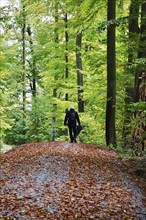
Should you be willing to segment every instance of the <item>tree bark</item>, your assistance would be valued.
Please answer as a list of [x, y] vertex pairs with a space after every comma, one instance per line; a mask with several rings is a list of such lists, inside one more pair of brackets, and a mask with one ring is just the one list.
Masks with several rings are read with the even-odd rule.
[[25, 132], [26, 120], [26, 10], [24, 5], [22, 5], [22, 30], [21, 28], [22, 34], [22, 96], [23, 104], [22, 102], [23, 118], [23, 126], [22, 130], [23, 138], [21, 139], [22, 143], [25, 143], [25, 138], [26, 130]]
[[25, 6], [22, 6], [22, 20], [23, 24], [22, 29], [22, 67], [23, 71], [22, 75], [23, 89], [23, 110], [25, 114], [26, 108], [26, 23]]
[[[54, 141], [55, 141], [56, 135], [56, 130], [55, 126], [56, 122], [56, 118], [55, 114], [57, 105], [56, 103], [53, 103], [53, 110], [54, 116], [52, 117], [52, 121], [51, 136], [51, 140]], [[55, 2], [55, 22], [57, 25], [58, 21], [58, 2]], [[57, 48], [58, 40], [58, 29], [56, 26], [54, 30], [55, 38], [55, 45], [56, 45], [55, 49]], [[54, 88], [53, 91], [53, 97], [56, 98], [57, 96], [57, 88]], [[54, 80], [57, 80], [57, 78], [58, 77], [54, 76]], [[57, 59], [57, 54], [56, 57]]]
[[30, 47], [32, 58], [32, 63], [30, 63], [30, 67], [32, 75], [30, 85], [32, 93], [32, 96], [35, 97], [36, 97], [36, 91], [37, 93], [36, 88], [36, 79], [37, 75], [36, 70], [36, 64], [35, 60], [33, 56], [34, 53], [33, 46], [32, 33], [30, 25], [28, 25], [27, 30], [29, 37], [29, 41]]
[[[143, 108], [136, 112], [135, 117], [137, 123], [137, 127], [135, 128], [134, 137], [134, 147], [135, 153], [137, 150], [137, 155], [146, 148], [146, 118], [145, 109], [143, 106]], [[141, 64], [139, 69], [138, 70], [135, 75], [135, 102], [146, 102], [146, 73], [145, 64]], [[146, 58], [146, 1], [143, 1], [143, 2], [141, 6], [141, 20], [140, 35], [139, 46], [138, 57], [139, 59], [143, 58]]]
[[[139, 30], [138, 21], [139, 17], [139, 13], [140, 1], [138, 0], [131, 0], [130, 8], [129, 13], [129, 45], [128, 59], [127, 72], [129, 72], [129, 75], [132, 75], [134, 79], [134, 74], [131, 69], [132, 68], [128, 68], [134, 63], [133, 45], [131, 45], [131, 42], [134, 42], [134, 45], [137, 45]], [[127, 146], [131, 140], [132, 130], [131, 123], [131, 119], [133, 116], [133, 111], [132, 113], [129, 109], [129, 105], [134, 102], [134, 83], [132, 84], [131, 82], [127, 82], [125, 90], [126, 91], [125, 100], [125, 112], [123, 126], [123, 146]], [[134, 51], [135, 53], [135, 50]]]
[[[68, 14], [66, 13], [64, 18], [65, 24], [65, 47], [66, 45], [65, 52], [65, 79], [68, 79], [69, 75], [68, 60], [69, 62], [68, 55], [68, 44], [69, 38], [67, 29], [68, 27]], [[68, 101], [68, 93], [65, 93], [65, 101]], [[68, 128], [65, 128], [65, 135], [68, 136]], [[68, 109], [67, 107], [65, 110], [65, 113], [67, 113]]]
[[80, 112], [84, 112], [84, 102], [82, 98], [83, 91], [82, 86], [83, 88], [83, 81], [82, 66], [81, 50], [82, 38], [82, 32], [79, 32], [76, 37], [76, 63], [77, 73], [77, 77], [78, 93], [78, 111]]
[[[65, 55], [65, 60], [66, 64], [65, 71], [65, 77], [67, 80], [69, 75], [68, 62], [68, 40], [69, 40], [67, 28], [69, 26], [67, 25], [68, 19], [67, 14], [66, 12], [64, 20], [65, 22], [65, 42], [66, 46]], [[66, 93], [65, 96], [65, 100], [68, 101], [68, 93]]]
[[[140, 32], [140, 36], [138, 52], [138, 59], [142, 58], [146, 58], [146, 2], [144, 1], [141, 6], [141, 21]], [[135, 100], [133, 101], [138, 102], [139, 100], [139, 89], [140, 83], [139, 76], [140, 78], [142, 71], [143, 73], [143, 69], [145, 71], [143, 67], [142, 68], [142, 64], [141, 66], [135, 74]]]
[[116, 10], [116, 1], [114, 0], [108, 0], [108, 8], [107, 19], [110, 23], [107, 30], [107, 94], [106, 113], [106, 144], [109, 145], [116, 145], [116, 140], [115, 121], [115, 115], [116, 95], [116, 61], [115, 42], [115, 26], [114, 22]]

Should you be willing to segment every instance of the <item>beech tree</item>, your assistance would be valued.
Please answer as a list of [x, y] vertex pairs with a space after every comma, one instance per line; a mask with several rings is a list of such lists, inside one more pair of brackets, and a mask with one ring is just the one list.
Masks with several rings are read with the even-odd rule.
[[134, 133], [134, 149], [137, 153], [137, 154], [145, 149], [146, 145], [146, 115], [145, 111], [146, 103], [146, 71], [145, 67], [146, 49], [145, 44], [146, 46], [146, 2], [144, 1], [142, 1], [141, 8], [141, 15], [140, 32], [139, 41], [138, 54], [137, 52], [138, 60], [140, 61], [135, 74], [135, 101], [138, 105], [138, 109], [137, 107], [135, 114], [136, 122], [136, 127]]
[[106, 116], [106, 144], [109, 145], [116, 145], [116, 138], [115, 121], [115, 117], [116, 97], [116, 63], [115, 44], [115, 21], [114, 23], [115, 18], [116, 6], [116, 1], [114, 0], [109, 0], [108, 3], [107, 15], [107, 19], [109, 23], [107, 29], [107, 97]]
[[30, 69], [31, 76], [30, 74], [29, 78], [30, 82], [30, 87], [32, 92], [32, 96], [35, 97], [36, 97], [37, 89], [37, 72], [36, 63], [34, 55], [34, 45], [32, 33], [32, 29], [29, 23], [27, 27], [27, 32], [29, 37], [30, 51], [31, 57], [32, 55], [32, 60], [28, 60], [29, 65]]
[[26, 16], [25, 5], [22, 5], [22, 68], [23, 72], [22, 75], [23, 91], [23, 110], [25, 113], [26, 109]]
[[[65, 50], [65, 65], [66, 63], [65, 72], [65, 79], [68, 79], [69, 75], [69, 69], [68, 65], [69, 63], [68, 50], [68, 45], [69, 37], [67, 27], [68, 29], [68, 13], [66, 12], [64, 16], [65, 28], [65, 45], [66, 43]], [[68, 94], [66, 91], [65, 96], [65, 100], [68, 101]], [[67, 112], [67, 109], [66, 110]]]
[[82, 32], [78, 33], [77, 32], [76, 41], [76, 61], [77, 73], [77, 77], [78, 93], [78, 111], [80, 112], [84, 112], [84, 104], [82, 96], [83, 92], [83, 88], [82, 90], [83, 85], [83, 81], [82, 66], [81, 48], [82, 40]]
[[[139, 17], [140, 1], [134, 0], [132, 0], [130, 4], [129, 11], [128, 27], [129, 35], [129, 40], [128, 57], [127, 70], [130, 80], [127, 80], [126, 85], [125, 92], [126, 90], [125, 99], [125, 113], [123, 127], [123, 145], [125, 146], [130, 143], [129, 142], [131, 138], [132, 125], [131, 121], [133, 113], [130, 109], [130, 104], [133, 103], [134, 99], [134, 71], [135, 71], [132, 67], [135, 61], [136, 54], [137, 48], [137, 44], [139, 36], [139, 26], [138, 21]], [[133, 82], [131, 84], [131, 80], [132, 78]]]
[[[139, 76], [137, 72], [144, 70], [145, 60], [144, 48], [145, 42], [145, 26], [139, 21], [144, 20], [145, 11], [144, 8], [144, 1], [126, 0], [128, 1], [108, 1], [108, 8], [103, 0], [94, 1], [87, 0], [75, 1], [55, 0], [50, 2], [45, 0], [20, 0], [20, 4], [16, 6], [15, 4], [7, 6], [2, 11], [3, 18], [2, 22], [3, 26], [2, 54], [5, 66], [2, 70], [4, 73], [7, 69], [8, 75], [3, 73], [3, 77], [2, 88], [9, 88], [11, 92], [2, 93], [5, 100], [1, 106], [9, 106], [9, 110], [3, 110], [3, 119], [7, 118], [8, 125], [9, 129], [3, 130], [4, 141], [8, 143], [18, 144], [26, 142], [53, 140], [67, 140], [68, 136], [64, 136], [64, 128], [63, 123], [65, 111], [72, 105], [78, 108], [82, 123], [85, 129], [81, 133], [79, 137], [80, 141], [91, 143], [98, 143], [104, 145], [121, 145], [122, 140], [131, 142], [133, 138], [134, 128], [133, 124], [136, 123], [136, 119], [131, 120], [134, 111], [138, 110], [139, 104], [133, 102], [133, 95], [139, 85]], [[25, 109], [25, 122], [23, 125], [23, 109]], [[115, 40], [116, 42], [116, 49], [117, 57], [115, 53]], [[22, 126], [25, 132], [22, 135]], [[116, 17], [115, 16], [115, 8], [117, 8]], [[134, 76], [137, 81], [135, 85]]]

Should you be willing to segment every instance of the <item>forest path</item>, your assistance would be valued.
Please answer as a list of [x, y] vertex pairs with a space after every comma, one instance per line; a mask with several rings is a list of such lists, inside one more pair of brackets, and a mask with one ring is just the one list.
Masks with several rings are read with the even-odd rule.
[[9, 220], [13, 219], [24, 220], [68, 220], [81, 219], [86, 220], [90, 219], [113, 220], [131, 220], [146, 219], [146, 183], [145, 179], [134, 176], [133, 171], [133, 166], [128, 162], [119, 158], [116, 152], [102, 148], [89, 144], [73, 144], [65, 142], [46, 142], [42, 143], [34, 143], [22, 145], [15, 149], [7, 153], [0, 156], [0, 219], [4, 219]]

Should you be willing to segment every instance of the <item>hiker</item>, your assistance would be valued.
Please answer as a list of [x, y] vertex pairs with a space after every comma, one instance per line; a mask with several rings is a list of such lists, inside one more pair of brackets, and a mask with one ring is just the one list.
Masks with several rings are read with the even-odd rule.
[[76, 125], [77, 121], [79, 126], [80, 124], [80, 120], [78, 114], [74, 109], [74, 106], [71, 106], [69, 111], [67, 111], [64, 121], [64, 124], [65, 126], [68, 125], [69, 133], [70, 137], [70, 141], [71, 143], [75, 142], [76, 144]]

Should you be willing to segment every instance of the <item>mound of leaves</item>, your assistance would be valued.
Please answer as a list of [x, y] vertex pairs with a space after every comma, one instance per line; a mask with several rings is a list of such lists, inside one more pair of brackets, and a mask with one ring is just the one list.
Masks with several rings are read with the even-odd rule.
[[0, 219], [39, 220], [68, 220], [81, 219], [85, 220], [92, 219], [111, 220], [118, 219], [130, 220], [146, 219], [145, 198], [144, 192], [133, 179], [133, 177], [125, 170], [130, 168], [122, 162], [114, 151], [87, 144], [72, 144], [65, 142], [47, 142], [43, 143], [35, 143], [22, 145], [8, 153], [0, 155]]

